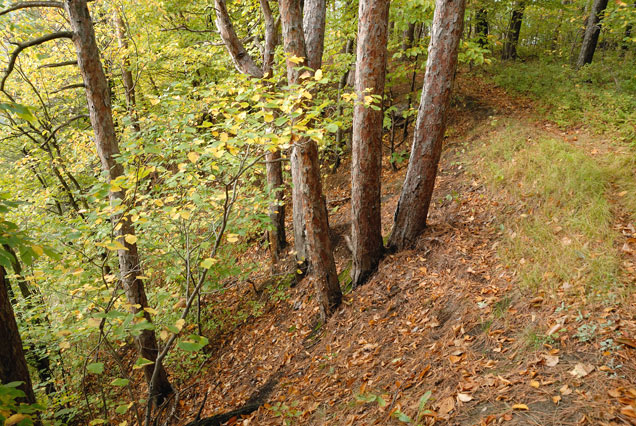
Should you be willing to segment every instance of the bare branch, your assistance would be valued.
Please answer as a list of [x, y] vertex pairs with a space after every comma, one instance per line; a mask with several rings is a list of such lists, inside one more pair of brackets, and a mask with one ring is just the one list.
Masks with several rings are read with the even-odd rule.
[[56, 63], [44, 64], [39, 66], [38, 69], [49, 68], [54, 68], [68, 66], [74, 65], [78, 65], [78, 64], [77, 60], [69, 60], [71, 61], [67, 61]]
[[82, 83], [78, 83], [76, 84], [72, 84], [64, 86], [56, 90], [51, 92], [51, 94], [55, 94], [63, 91], [66, 90], [78, 88], [84, 88], [86, 84]]
[[4, 91], [5, 83], [10, 74], [14, 69], [17, 58], [22, 51], [30, 47], [36, 46], [52, 40], [63, 38], [67, 38], [71, 39], [73, 35], [72, 31], [60, 31], [62, 32], [51, 33], [29, 41], [22, 43], [18, 43], [16, 48], [11, 55], [9, 61], [7, 68], [3, 77], [0, 83], [0, 91]]
[[29, 1], [25, 2], [19, 2], [15, 4], [4, 10], [0, 11], [0, 16], [4, 15], [13, 11], [27, 8], [44, 7], [50, 7], [63, 8], [63, 3], [55, 1]]

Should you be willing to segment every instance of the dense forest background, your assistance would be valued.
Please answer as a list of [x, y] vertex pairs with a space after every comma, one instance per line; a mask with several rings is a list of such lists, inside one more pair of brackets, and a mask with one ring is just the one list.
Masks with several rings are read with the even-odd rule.
[[83, 1], [0, 1], [0, 244], [0, 422], [6, 425], [57, 424], [286, 424], [487, 424], [508, 421], [518, 424], [636, 424], [635, 301], [636, 259], [636, 4], [615, 0], [393, 0], [313, 0]]

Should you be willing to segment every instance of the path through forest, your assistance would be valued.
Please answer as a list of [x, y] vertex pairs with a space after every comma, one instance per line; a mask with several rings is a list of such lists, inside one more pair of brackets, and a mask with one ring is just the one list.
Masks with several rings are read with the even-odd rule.
[[[506, 197], [481, 177], [478, 167], [487, 167], [475, 157], [475, 149], [507, 135], [511, 127], [530, 144], [542, 137], [565, 141], [595, 159], [613, 154], [617, 147], [579, 128], [561, 129], [536, 115], [532, 101], [507, 95], [483, 79], [462, 75], [458, 80], [448, 135], [427, 230], [414, 249], [386, 256], [370, 283], [345, 295], [344, 304], [323, 327], [317, 327], [318, 309], [309, 280], [291, 289], [266, 281], [269, 271], [262, 271], [248, 283], [230, 288], [216, 306], [230, 306], [236, 312], [257, 304], [260, 315], [246, 315], [244, 321], [213, 339], [210, 360], [181, 396], [182, 417], [177, 423], [184, 424], [202, 407], [201, 418], [238, 408], [265, 383], [273, 386], [264, 400], [268, 401], [242, 424], [265, 425], [295, 424], [302, 425], [355, 425], [422, 424], [534, 424], [555, 425], [598, 424], [635, 424], [636, 374], [636, 297], [632, 292], [617, 296], [614, 303], [602, 302], [570, 288], [568, 283], [552, 291], [520, 287], [517, 268], [503, 262], [500, 251], [509, 230], [502, 227], [506, 215], [531, 215], [507, 202]], [[348, 163], [327, 180], [330, 219], [341, 278], [348, 276], [350, 254], [343, 236], [349, 233]], [[617, 235], [616, 255], [621, 261], [621, 278], [625, 283], [636, 282], [636, 232], [622, 203], [620, 190], [609, 190]], [[385, 163], [383, 174], [383, 232], [387, 235], [406, 167], [394, 173]], [[243, 261], [266, 260], [266, 253], [254, 249]], [[224, 314], [218, 307], [213, 316], [223, 318]]]

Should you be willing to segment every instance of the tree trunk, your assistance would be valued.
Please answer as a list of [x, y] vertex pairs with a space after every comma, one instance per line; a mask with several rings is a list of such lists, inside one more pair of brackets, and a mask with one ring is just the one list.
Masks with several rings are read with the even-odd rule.
[[608, 4], [608, 0], [595, 0], [591, 11], [586, 23], [586, 27], [581, 48], [577, 62], [577, 67], [581, 67], [592, 62], [595, 51], [598, 41], [601, 29], [601, 22], [602, 16]]
[[120, 12], [116, 6], [113, 15], [117, 34], [118, 48], [123, 51], [121, 67], [122, 73], [122, 79], [124, 87], [126, 103], [130, 119], [132, 120], [134, 130], [139, 133], [140, 129], [136, 111], [136, 106], [135, 87], [133, 77], [130, 68], [130, 63], [128, 51], [128, 43], [125, 25]]
[[[86, 0], [68, 0], [64, 3], [74, 33], [73, 40], [76, 50], [80, 71], [84, 81], [91, 123], [94, 131], [97, 151], [104, 172], [110, 182], [125, 174], [123, 168], [114, 158], [120, 154], [113, 123], [109, 89], [100, 60], [93, 27]], [[117, 241], [125, 248], [118, 250], [121, 280], [128, 302], [133, 313], [141, 312], [146, 321], [151, 322], [150, 314], [144, 310], [148, 304], [143, 282], [139, 277], [143, 275], [136, 245], [126, 241], [124, 237], [128, 235], [134, 235], [134, 229], [129, 219], [121, 213], [125, 196], [124, 192], [111, 190], [109, 196], [113, 212], [111, 219]], [[145, 376], [150, 388], [151, 395], [158, 404], [168, 395], [172, 393], [172, 388], [165, 370], [162, 365], [158, 365], [159, 373], [157, 383], [150, 383], [155, 365], [151, 364], [144, 367]], [[153, 330], [143, 330], [136, 339], [139, 355], [151, 361], [155, 361], [158, 353], [158, 344]]]
[[6, 278], [6, 270], [0, 265], [0, 343], [0, 383], [5, 384], [17, 381], [23, 382], [18, 388], [25, 393], [25, 397], [17, 400], [23, 402], [31, 404], [36, 402], [28, 369], [18, 328], [13, 309], [11, 305], [8, 290], [9, 284]]
[[370, 95], [383, 96], [386, 70], [389, 0], [360, 0], [359, 7], [357, 60], [356, 71], [356, 85], [357, 101], [354, 108], [353, 123], [352, 158], [352, 238], [353, 254], [352, 283], [354, 287], [362, 285], [377, 268], [384, 251], [381, 229], [381, 188], [382, 156], [383, 112], [364, 105], [364, 97]]
[[324, 37], [326, 17], [326, 4], [325, 0], [304, 0], [303, 17], [303, 29], [305, 41], [307, 57], [307, 61], [306, 65], [315, 70], [321, 68], [324, 45]]
[[238, 38], [235, 32], [226, 7], [225, 0], [215, 0], [216, 20], [216, 25], [222, 39], [226, 47], [230, 53], [231, 58], [236, 67], [239, 72], [258, 78], [263, 78], [263, 71], [256, 64], [251, 56], [247, 52], [243, 45]]
[[[307, 242], [306, 247], [312, 270], [313, 278], [323, 317], [332, 314], [341, 303], [342, 295], [340, 288], [330, 239], [326, 204], [323, 195], [317, 144], [310, 138], [294, 136], [292, 140], [293, 144], [291, 157], [294, 194], [298, 198], [294, 200], [294, 208], [302, 207], [303, 216], [305, 225]], [[299, 72], [294, 63], [288, 59], [292, 56], [306, 57], [306, 53], [302, 25], [302, 13], [299, 0], [279, 0], [279, 6], [283, 31], [284, 49], [287, 56], [287, 69], [289, 84], [299, 83]]]
[[395, 214], [393, 227], [388, 246], [395, 249], [403, 249], [413, 244], [425, 227], [443, 142], [446, 122], [446, 111], [448, 107], [457, 61], [457, 49], [462, 31], [465, 6], [465, 0], [436, 0], [426, 71], [407, 173]]
[[[45, 383], [45, 390], [48, 396], [56, 392], [55, 385], [53, 382], [53, 373], [50, 364], [47, 346], [41, 342], [37, 342], [34, 344], [30, 344], [29, 349], [32, 354], [32, 358], [35, 362], [35, 367], [42, 383]], [[3, 244], [3, 249], [10, 255], [13, 272], [17, 278], [18, 287], [28, 309], [34, 309], [33, 300], [34, 295], [22, 273], [22, 267], [16, 254], [11, 246]], [[35, 316], [33, 319], [34, 324], [39, 325], [43, 325], [43, 319], [39, 316]], [[11, 296], [11, 288], [9, 280], [5, 277], [5, 282]]]
[[517, 58], [517, 46], [519, 40], [525, 6], [525, 1], [518, 1], [514, 6], [508, 30], [506, 36], [506, 40], [503, 47], [502, 58], [504, 60]]
[[477, 35], [477, 39], [478, 43], [482, 48], [487, 46], [488, 42], [489, 26], [487, 18], [488, 18], [488, 13], [487, 9], [481, 8], [476, 13], [476, 21], [475, 28]]
[[[415, 34], [415, 27], [416, 27], [415, 23], [409, 23], [407, 29], [403, 33], [403, 39], [401, 49], [403, 53], [413, 46]], [[401, 59], [407, 60], [406, 55]], [[359, 17], [359, 26], [361, 20]]]

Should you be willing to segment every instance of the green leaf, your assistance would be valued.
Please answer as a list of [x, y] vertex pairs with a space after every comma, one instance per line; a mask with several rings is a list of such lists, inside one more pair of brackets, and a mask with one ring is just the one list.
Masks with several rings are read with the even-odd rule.
[[92, 363], [87, 365], [87, 370], [92, 373], [98, 375], [104, 372], [104, 363], [100, 362], [96, 362], [98, 363]]
[[178, 347], [187, 352], [196, 352], [200, 350], [208, 344], [208, 339], [204, 337], [195, 335], [189, 335], [186, 341], [182, 341], [178, 343]]
[[115, 378], [111, 383], [111, 385], [116, 386], [126, 386], [130, 382], [128, 379], [122, 378]]
[[133, 369], [139, 369], [145, 367], [145, 366], [154, 364], [154, 362], [149, 360], [142, 357], [141, 357], [137, 359], [133, 367]]

